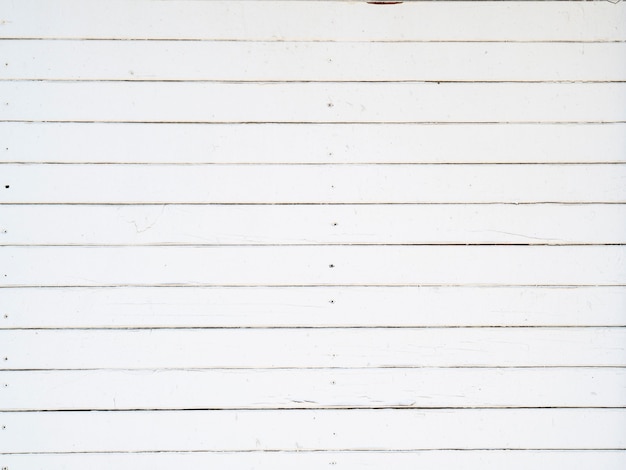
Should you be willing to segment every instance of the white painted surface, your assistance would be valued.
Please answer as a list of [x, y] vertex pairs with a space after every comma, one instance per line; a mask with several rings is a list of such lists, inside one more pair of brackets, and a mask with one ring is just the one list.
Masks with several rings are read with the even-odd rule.
[[5, 315], [0, 317], [0, 328], [181, 327], [260, 327], [283, 326], [291, 327], [422, 326], [626, 326], [626, 287], [470, 287], [366, 287], [195, 287], [27, 288], [3, 288], [0, 306]]
[[513, 246], [278, 246], [102, 247], [0, 247], [1, 286], [38, 286], [181, 285], [247, 286], [368, 285], [578, 285], [623, 285], [626, 274], [626, 246]]
[[103, 122], [198, 122], [217, 123], [310, 122], [348, 123], [479, 122], [626, 122], [626, 83], [570, 83], [565, 86], [560, 83], [459, 83], [441, 82], [313, 83], [282, 82], [278, 83], [149, 82], [105, 82], [1, 81], [0, 95], [8, 97], [0, 110], [0, 120], [15, 121]]
[[626, 164], [610, 165], [328, 165], [207, 165], [198, 166], [178, 165], [30, 165], [4, 164], [0, 184], [0, 202], [11, 203], [244, 203], [305, 203], [309, 204], [332, 203], [496, 203], [626, 202]]
[[463, 2], [406, 2], [400, 6], [371, 6], [361, 2], [210, 1], [180, 0], [154, 2], [150, 0], [133, 1], [111, 0], [104, 3], [94, 0], [6, 0], [3, 4], [2, 15], [5, 22], [2, 27], [2, 38], [52, 38], [183, 39], [303, 41], [424, 41], [449, 40], [466, 41], [479, 40], [512, 41], [618, 41], [626, 39], [625, 8], [602, 2], [585, 5], [577, 3], [544, 3], [509, 2], [502, 4]]
[[1, 356], [6, 369], [93, 369], [110, 368], [119, 369], [202, 368], [259, 368], [338, 367], [342, 368], [401, 367], [499, 367], [550, 366], [626, 366], [626, 328], [388, 328], [372, 329], [361, 328], [291, 329], [178, 329], [140, 330], [136, 329], [114, 330], [0, 330]]
[[556, 245], [626, 243], [626, 204], [484, 205], [463, 204], [443, 205], [240, 205], [235, 207], [226, 205], [168, 205], [81, 206], [71, 205], [16, 205], [4, 207], [0, 235], [0, 245], [147, 245], [151, 244], [212, 245], [242, 244], [247, 245], [280, 244], [434, 244], [545, 244]]
[[244, 452], [190, 452], [63, 454], [15, 454], [3, 456], [5, 462], [11, 467], [39, 470], [82, 470], [86, 468], [102, 470], [114, 467], [123, 470], [167, 470], [173, 468], [235, 468], [273, 470], [277, 468], [297, 468], [305, 470], [313, 470], [330, 466], [335, 469], [365, 469], [372, 470], [387, 466], [400, 470], [412, 470], [416, 467], [427, 470], [457, 470], [461, 463], [467, 468], [506, 468], [512, 470], [525, 470], [529, 468], [540, 470], [551, 470], [555, 468], [566, 468], [570, 470], [586, 470], [594, 468], [620, 469], [626, 465], [626, 453], [619, 451], [563, 451], [535, 451], [497, 450], [469, 451], [465, 450], [449, 451], [429, 451], [395, 452], [384, 451], [352, 452], [310, 452], [296, 451], [266, 452], [262, 451]]
[[626, 467], [626, 251], [626, 85], [626, 5], [603, 2], [412, 2], [382, 7], [361, 2], [1, 0], [0, 9], [0, 463], [2, 469], [320, 468], [365, 469], [620, 469]]
[[13, 450], [19, 452], [39, 451], [48, 452], [52, 450], [70, 452], [77, 448], [92, 452], [116, 450], [121, 451], [150, 451], [159, 450], [188, 451], [201, 449], [250, 451], [259, 450], [354, 450], [377, 449], [411, 450], [432, 449], [482, 449], [487, 447], [501, 449], [574, 449], [579, 448], [612, 449], [626, 447], [626, 431], [623, 426], [626, 411], [615, 409], [528, 409], [505, 410], [481, 409], [477, 410], [306, 410], [272, 411], [262, 410], [240, 411], [212, 410], [207, 411], [71, 412], [41, 412], [37, 413], [3, 412], [0, 417], [5, 424], [6, 438], [0, 442], [0, 451]]
[[398, 125], [376, 124], [227, 124], [216, 125], [194, 124], [36, 123], [0, 123], [0, 128], [5, 146], [0, 148], [0, 162], [98, 163], [341, 163], [345, 164], [364, 163], [548, 163], [573, 162], [577, 163], [626, 162], [626, 124], [556, 124], [547, 126], [540, 124], [404, 124]]
[[18, 41], [4, 41], [1, 56], [7, 65], [0, 69], [0, 79], [93, 80], [144, 80], [281, 81], [395, 81], [402, 80], [425, 81], [545, 81], [572, 80], [613, 81], [626, 79], [626, 65], [622, 59], [626, 54], [626, 43], [465, 43], [453, 42], [431, 43], [340, 43], [230, 42], [140, 41], [128, 43], [119, 41]]
[[0, 383], [8, 385], [3, 393], [4, 408], [10, 410], [57, 410], [184, 409], [225, 408], [229, 409], [254, 408], [264, 409], [319, 408], [350, 408], [527, 407], [622, 407], [626, 405], [626, 371], [614, 368], [539, 368], [424, 368], [277, 370], [152, 370], [28, 371], [0, 372]]

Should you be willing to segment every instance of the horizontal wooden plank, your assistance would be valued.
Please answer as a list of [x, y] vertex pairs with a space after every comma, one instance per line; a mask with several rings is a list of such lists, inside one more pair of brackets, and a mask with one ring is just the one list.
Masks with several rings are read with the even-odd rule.
[[619, 204], [601, 205], [477, 205], [303, 205], [238, 205], [152, 206], [8, 205], [1, 208], [0, 245], [139, 245], [162, 244], [203, 245], [236, 244], [250, 245], [285, 244], [544, 244], [558, 245], [581, 244], [626, 243], [626, 205]]
[[250, 371], [216, 370], [118, 371], [23, 371], [0, 372], [2, 411], [35, 410], [126, 410], [149, 409], [213, 409], [370, 408], [400, 407], [404, 408], [477, 407], [626, 407], [626, 369], [603, 368], [475, 369], [423, 369], [316, 370], [258, 370]]
[[0, 185], [0, 203], [319, 203], [463, 203], [626, 202], [626, 164], [590, 165], [356, 165], [83, 165], [7, 164], [1, 166]]
[[219, 286], [274, 285], [491, 285], [624, 285], [626, 280], [626, 246], [324, 246], [239, 246], [139, 247], [0, 247], [0, 286], [78, 286], [121, 285], [215, 285]]
[[220, 122], [490, 122], [626, 122], [626, 83], [316, 83], [222, 83], [200, 82], [80, 82], [2, 81], [0, 85], [4, 106], [0, 106], [0, 121], [40, 121]]
[[297, 329], [208, 329], [134, 330], [0, 330], [0, 355], [3, 367], [8, 370], [35, 369], [98, 369], [241, 368], [386, 367], [478, 367], [577, 366], [626, 366], [626, 328], [468, 328], [376, 329]]
[[626, 66], [621, 58], [626, 56], [626, 43], [436, 43], [358, 43], [220, 42], [158, 41], [10, 41], [3, 41], [0, 61], [6, 64], [0, 70], [0, 79], [83, 80], [192, 80], [281, 81], [540, 81], [582, 80], [617, 81], [626, 79]]
[[376, 287], [202, 288], [198, 287], [178, 288], [46, 288], [3, 288], [0, 292], [0, 328], [10, 328], [211, 327], [292, 327], [462, 326], [626, 326], [626, 287], [579, 287], [575, 288], [529, 287], [508, 288], [504, 287]]
[[490, 163], [626, 162], [626, 124], [444, 124], [403, 124], [399, 125], [367, 124], [223, 124], [216, 125], [196, 124], [34, 123], [16, 123], [2, 122], [0, 126], [4, 146], [0, 146], [0, 162], [26, 162], [171, 163]]
[[3, 2], [0, 14], [3, 19], [1, 37], [16, 38], [156, 38], [238, 40], [324, 40], [339, 41], [482, 40], [508, 41], [513, 40], [592, 40], [609, 41], [626, 39], [626, 7], [605, 2], [569, 3], [486, 2], [476, 5], [463, 2], [405, 2], [401, 5], [385, 6], [370, 5], [363, 2], [324, 2], [168, 1], [164, 2], [111, 0], [103, 4], [95, 0], [68, 0], [51, 2], [43, 0], [10, 0]]
[[536, 410], [346, 410], [237, 411], [69, 412], [36, 413], [0, 412], [0, 419], [5, 426], [0, 452], [154, 451], [213, 450], [349, 450], [476, 449], [531, 449], [613, 449], [626, 447], [626, 410], [603, 409], [583, 410], [560, 409]]
[[505, 450], [471, 451], [460, 451], [368, 452], [266, 452], [262, 451], [233, 453], [225, 452], [185, 452], [78, 454], [4, 454], [0, 460], [10, 468], [26, 468], [34, 470], [81, 470], [88, 468], [95, 470], [105, 470], [114, 467], [121, 470], [164, 470], [174, 468], [252, 468], [262, 470], [274, 470], [278, 468], [296, 468], [304, 470], [314, 470], [331, 465], [336, 469], [352, 469], [393, 468], [399, 470], [413, 470], [417, 466], [423, 470], [457, 470], [462, 459], [465, 468], [506, 468], [510, 470], [524, 470], [531, 468], [538, 470], [552, 470], [556, 468], [565, 468], [569, 470], [587, 470], [598, 467], [607, 470], [619, 470], [626, 466], [626, 451], [593, 450], [551, 451], [527, 451]]

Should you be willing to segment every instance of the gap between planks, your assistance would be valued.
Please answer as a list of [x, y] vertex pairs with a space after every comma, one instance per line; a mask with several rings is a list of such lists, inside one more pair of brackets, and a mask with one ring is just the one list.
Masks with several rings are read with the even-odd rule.
[[205, 407], [183, 408], [98, 408], [73, 409], [71, 408], [47, 409], [0, 409], [0, 413], [63, 413], [86, 412], [120, 413], [133, 412], [176, 412], [181, 411], [185, 412], [194, 411], [252, 411], [259, 412], [300, 411], [304, 412], [317, 411], [341, 411], [345, 412], [356, 410], [360, 411], [367, 410], [410, 410], [414, 411], [445, 410], [624, 410], [626, 407], [606, 406], [413, 406], [409, 405], [403, 406], [324, 406], [303, 408], [299, 407], [275, 407], [271, 408], [251, 407]]
[[[626, 40], [613, 40], [609, 39], [603, 40], [548, 40], [544, 39], [528, 40], [505, 39], [501, 40], [471, 39], [464, 40], [454, 39], [447, 40], [443, 39], [429, 40], [425, 39], [389, 40], [378, 39], [366, 40], [294, 39], [264, 39], [260, 40], [250, 39], [213, 39], [164, 37], [160, 38], [131, 38], [109, 37], [95, 37], [91, 38], [85, 37], [80, 38], [67, 36], [47, 37], [26, 36], [22, 37], [0, 37], [0, 41], [100, 41], [135, 42], [183, 42], [246, 43], [317, 43], [340, 44], [401, 43], [445, 43], [466, 43], [505, 44], [509, 43], [520, 44], [591, 44], [626, 43]], [[525, 1], [535, 1], [533, 0], [521, 0]], [[578, 0], [582, 2], [586, 0]]]
[[624, 205], [626, 202], [616, 201], [583, 201], [577, 202], [543, 201], [521, 202], [486, 202], [469, 202], [465, 203], [455, 202], [261, 202], [257, 203], [253, 202], [217, 202], [213, 203], [205, 202], [48, 202], [0, 202], [0, 206], [353, 206], [357, 206], [422, 205], [511, 205], [565, 205], [569, 206], [584, 205]]
[[[22, 166], [57, 165], [78, 166], [105, 165], [118, 166], [122, 165], [129, 166], [302, 166], [306, 167], [315, 166], [459, 166], [463, 165], [468, 166], [545, 166], [552, 165], [556, 166], [575, 165], [625, 165], [626, 161], [584, 161], [516, 162], [434, 162], [318, 162], [218, 162], [138, 162], [126, 161], [122, 162], [84, 161], [77, 162], [61, 161], [0, 161], [0, 165], [18, 165]], [[451, 204], [463, 204], [461, 203], [447, 203]]]
[[393, 80], [325, 80], [301, 79], [279, 80], [267, 80], [219, 79], [65, 79], [43, 78], [0, 78], [0, 82], [43, 82], [66, 83], [82, 83], [86, 82], [95, 83], [206, 83], [229, 84], [296, 84], [318, 83], [323, 84], [396, 84], [400, 83], [417, 84], [500, 84], [540, 84], [544, 83], [555, 84], [625, 84], [626, 80], [588, 80], [584, 79], [522, 80], [437, 80], [430, 79], [426, 80], [409, 79]]
[[463, 452], [500, 451], [523, 452], [532, 451], [541, 452], [607, 452], [626, 451], [626, 448], [552, 448], [529, 448], [485, 447], [466, 449], [467, 448], [397, 449], [353, 449], [349, 448], [343, 449], [305, 449], [291, 450], [275, 449], [213, 450], [200, 449], [179, 451], [180, 450], [158, 450], [110, 451], [65, 451], [17, 452], [0, 452], [1, 456], [34, 455], [112, 455], [157, 454], [255, 454], [306, 454], [327, 453], [331, 454], [344, 453], [365, 453], [369, 454], [398, 453], [441, 452]]
[[511, 365], [512, 366], [505, 365], [497, 366], [487, 365], [483, 366], [477, 365], [451, 366], [419, 366], [401, 365], [395, 366], [391, 365], [383, 366], [352, 366], [348, 367], [344, 366], [313, 366], [293, 367], [289, 366], [265, 367], [187, 367], [133, 368], [56, 368], [52, 369], [24, 368], [0, 369], [0, 372], [88, 372], [106, 371], [127, 372], [152, 372], [156, 373], [170, 371], [253, 371], [266, 370], [277, 371], [330, 370], [339, 371], [343, 370], [416, 369], [535, 369], [626, 369], [626, 366], [620, 365], [596, 365], [592, 366], [588, 365]]
[[559, 125], [596, 124], [625, 124], [626, 120], [614, 120], [566, 121], [562, 120], [546, 121], [509, 121], [505, 120], [495, 121], [434, 121], [430, 120], [418, 121], [325, 121], [318, 120], [314, 121], [238, 121], [234, 120], [210, 121], [186, 120], [170, 121], [160, 120], [146, 121], [138, 120], [134, 121], [122, 120], [95, 120], [91, 119], [77, 120], [54, 120], [50, 119], [40, 120], [14, 119], [0, 119], [0, 123], [5, 123], [78, 124], [168, 124], [185, 125], [189, 124], [224, 125], [261, 125], [265, 124], [286, 125], [328, 125], [332, 124], [367, 125], [488, 125]]
[[460, 284], [417, 283], [413, 284], [283, 284], [279, 285], [273, 284], [226, 284], [163, 283], [159, 284], [115, 284], [81, 285], [0, 285], [0, 289], [18, 289], [22, 288], [35, 289], [92, 289], [115, 288], [229, 288], [237, 289], [242, 288], [346, 288], [358, 287], [377, 288], [402, 288], [409, 287], [432, 288], [460, 287], [467, 288], [551, 288], [568, 288], [572, 289], [585, 288], [609, 288], [626, 287], [626, 284], [513, 284], [509, 285], [503, 284], [491, 284], [487, 283], [477, 284], [468, 283]]
[[619, 242], [611, 243], [596, 243], [592, 242], [584, 243], [577, 242], [573, 243], [564, 242], [518, 243], [493, 243], [471, 242], [444, 242], [440, 243], [436, 242], [414, 243], [188, 243], [180, 243], [152, 243], [130, 244], [108, 243], [110, 244], [96, 243], [70, 243], [62, 244], [12, 243], [4, 244], [0, 243], [0, 247], [79, 247], [102, 248], [112, 247], [119, 248], [152, 247], [186, 247], [190, 248], [213, 247], [248, 247], [252, 246], [267, 247], [290, 247], [341, 246], [345, 247], [350, 246], [368, 247], [427, 246], [508, 246], [512, 247], [517, 246], [569, 246], [573, 247], [592, 246], [626, 246], [626, 243]]

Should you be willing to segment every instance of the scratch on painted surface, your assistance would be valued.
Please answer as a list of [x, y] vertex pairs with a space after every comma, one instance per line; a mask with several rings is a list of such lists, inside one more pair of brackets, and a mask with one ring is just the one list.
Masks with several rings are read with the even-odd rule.
[[145, 232], [149, 230], [157, 224], [164, 212], [167, 204], [163, 204], [160, 213], [156, 216], [152, 222], [147, 224], [144, 228], [139, 229], [139, 224], [136, 219], [128, 220], [127, 221], [127, 222], [133, 225], [137, 234], [140, 234]]

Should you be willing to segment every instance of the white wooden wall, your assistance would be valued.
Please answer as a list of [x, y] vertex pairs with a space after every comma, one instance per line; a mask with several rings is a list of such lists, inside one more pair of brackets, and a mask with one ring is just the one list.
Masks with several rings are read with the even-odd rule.
[[148, 469], [395, 469], [620, 470], [626, 465], [626, 5], [607, 2], [408, 2], [398, 5], [334, 2], [87, 0], [0, 0], [0, 468], [11, 470]]

